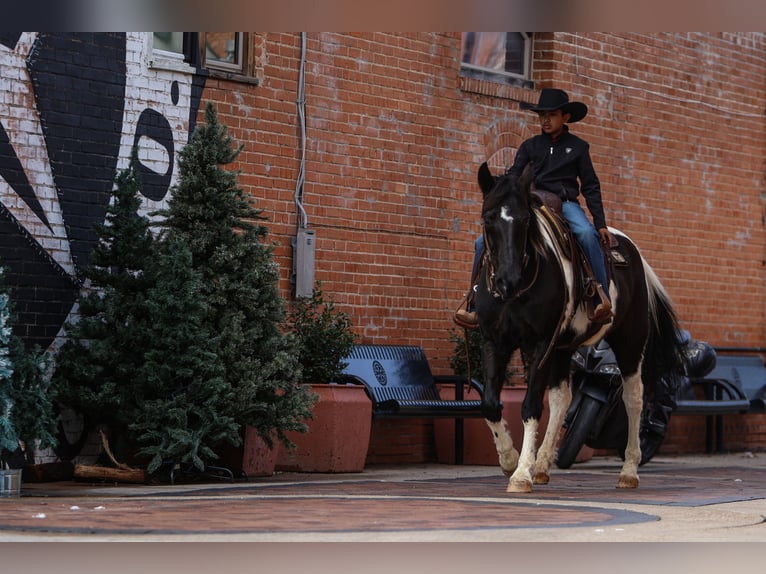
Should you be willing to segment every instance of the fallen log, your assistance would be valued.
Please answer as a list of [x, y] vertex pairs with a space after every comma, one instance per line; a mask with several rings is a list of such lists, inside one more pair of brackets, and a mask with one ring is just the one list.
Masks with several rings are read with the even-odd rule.
[[73, 475], [75, 479], [95, 479], [126, 483], [130, 483], [145, 484], [147, 478], [146, 471], [142, 469], [126, 468], [119, 468], [78, 464], [77, 464], [74, 467]]
[[90, 465], [76, 464], [74, 468], [73, 475], [75, 479], [96, 479], [127, 483], [135, 483], [142, 484], [146, 483], [147, 475], [145, 470], [131, 467], [123, 463], [119, 463], [115, 458], [110, 449], [107, 437], [103, 430], [99, 430], [102, 439], [102, 443], [104, 450], [108, 457], [115, 465], [115, 467], [107, 467], [95, 465]]

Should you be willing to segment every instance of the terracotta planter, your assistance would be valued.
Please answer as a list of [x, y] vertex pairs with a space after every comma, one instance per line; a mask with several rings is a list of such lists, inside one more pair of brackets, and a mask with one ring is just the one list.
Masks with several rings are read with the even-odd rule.
[[242, 444], [237, 448], [227, 443], [219, 446], [216, 450], [219, 458], [211, 464], [229, 469], [237, 475], [241, 470], [248, 477], [256, 477], [271, 476], [275, 473], [277, 455], [281, 444], [275, 438], [273, 450], [270, 448], [253, 427], [247, 426], [241, 430]]
[[245, 435], [243, 443], [242, 469], [248, 477], [255, 477], [272, 476], [275, 471], [280, 445], [279, 441], [274, 440], [272, 449], [267, 444], [254, 428], [248, 426], [245, 430]]
[[362, 385], [353, 385], [324, 384], [326, 385], [311, 385], [311, 389], [320, 396], [319, 402], [314, 405], [313, 418], [307, 422], [309, 429], [306, 434], [294, 432], [287, 433], [289, 437], [296, 445], [296, 449], [292, 451], [284, 447], [280, 448], [275, 469], [283, 471], [336, 473], [349, 472], [360, 472], [364, 469], [370, 438], [372, 419], [372, 404]]
[[[464, 465], [486, 465], [493, 466], [498, 464], [498, 458], [491, 432], [483, 418], [466, 418], [464, 422]], [[518, 387], [504, 387], [501, 392], [501, 401], [503, 405], [503, 416], [508, 424], [515, 448], [520, 451], [523, 434], [523, 426], [521, 420], [521, 407], [527, 388], [519, 385]], [[455, 438], [455, 420], [446, 418], [434, 419], [434, 430], [438, 462], [446, 464], [455, 464], [455, 452], [454, 448]], [[454, 385], [440, 385], [439, 390], [441, 398], [445, 400], [454, 400]], [[548, 417], [547, 400], [538, 433], [539, 440], [541, 440], [547, 425]], [[478, 398], [478, 394], [474, 391], [465, 395], [466, 399]]]

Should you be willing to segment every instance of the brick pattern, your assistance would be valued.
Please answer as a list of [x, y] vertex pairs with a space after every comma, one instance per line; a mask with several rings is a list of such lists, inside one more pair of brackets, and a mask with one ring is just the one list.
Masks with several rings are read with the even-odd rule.
[[[742, 451], [766, 451], [766, 414], [760, 413], [752, 413], [744, 415], [723, 415], [722, 450], [735, 452]], [[659, 454], [679, 454], [705, 452], [706, 448], [706, 416], [677, 415], [672, 416], [666, 437], [659, 450]]]
[[[342, 308], [351, 312], [360, 335], [368, 342], [418, 342], [440, 370], [452, 350], [445, 334], [451, 328], [450, 313], [467, 286], [472, 240], [479, 231], [476, 168], [486, 158], [499, 167], [508, 163], [520, 142], [537, 131], [533, 115], [518, 110], [518, 100], [535, 101], [537, 92], [518, 88], [488, 89], [459, 76], [457, 34], [308, 34], [306, 82], [308, 144], [304, 201], [310, 224], [317, 232], [317, 277]], [[763, 183], [763, 34], [573, 34], [541, 34], [535, 44], [535, 86], [562, 86], [591, 107], [589, 116], [571, 129], [588, 140], [602, 183], [609, 222], [634, 238], [665, 284], [687, 329], [714, 345], [759, 346], [765, 341]], [[295, 100], [299, 47], [298, 34], [268, 34], [264, 36], [263, 85], [246, 91], [226, 81], [209, 81], [204, 96], [219, 103], [223, 118], [246, 147], [241, 164], [243, 185], [269, 216], [283, 269], [283, 290], [289, 291], [290, 239], [298, 220], [292, 201], [298, 165]]]

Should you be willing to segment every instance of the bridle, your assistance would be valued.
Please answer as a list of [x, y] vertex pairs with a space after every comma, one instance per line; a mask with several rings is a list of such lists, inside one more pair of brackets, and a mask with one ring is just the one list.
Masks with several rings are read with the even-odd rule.
[[[503, 297], [495, 287], [495, 267], [492, 261], [491, 247], [487, 234], [484, 219], [482, 219], [482, 231], [484, 242], [484, 249], [482, 266], [485, 270], [485, 275], [487, 290], [492, 296], [497, 299], [511, 300], [519, 298], [531, 289], [537, 281], [540, 268], [540, 257], [535, 257], [535, 268], [533, 276], [526, 286], [516, 291], [512, 297]], [[529, 262], [529, 251], [525, 250], [522, 259], [522, 277], [526, 270]], [[526, 221], [524, 230], [525, 242], [528, 235], [528, 229], [530, 224], [531, 218]]]

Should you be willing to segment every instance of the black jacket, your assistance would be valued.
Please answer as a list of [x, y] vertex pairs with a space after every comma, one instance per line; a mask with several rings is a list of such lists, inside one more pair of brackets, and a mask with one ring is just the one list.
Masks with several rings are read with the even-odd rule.
[[513, 165], [508, 169], [508, 173], [519, 177], [528, 163], [532, 162], [535, 175], [535, 188], [555, 193], [563, 200], [577, 200], [578, 194], [582, 193], [596, 229], [606, 227], [599, 180], [593, 167], [589, 152], [589, 144], [584, 140], [570, 133], [565, 125], [564, 130], [555, 144], [549, 135], [542, 133], [523, 142], [516, 154]]

